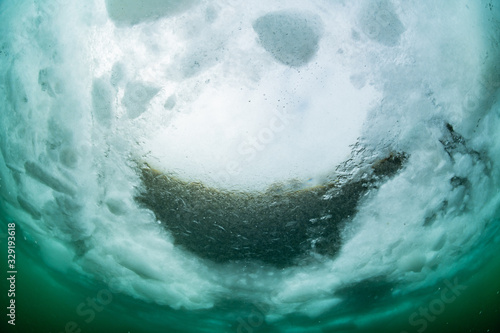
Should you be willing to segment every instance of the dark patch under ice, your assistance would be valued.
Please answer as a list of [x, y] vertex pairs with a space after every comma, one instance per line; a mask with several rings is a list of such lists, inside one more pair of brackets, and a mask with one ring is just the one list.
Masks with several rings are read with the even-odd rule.
[[363, 31], [370, 39], [386, 46], [392, 47], [399, 44], [401, 36], [405, 30], [403, 25], [396, 14], [392, 4], [385, 0], [381, 1], [375, 1], [370, 4], [362, 14], [360, 20], [360, 26]]
[[314, 56], [318, 50], [320, 38], [320, 24], [318, 20], [298, 12], [273, 12], [262, 16], [254, 22], [253, 27], [259, 38], [262, 47], [274, 57], [279, 62], [292, 67], [299, 67], [308, 63]]
[[135, 25], [144, 22], [152, 21], [164, 17], [172, 16], [180, 13], [186, 10], [194, 4], [197, 0], [151, 0], [141, 1], [139, 6], [137, 1], [133, 0], [106, 0], [106, 6], [109, 17], [118, 25]]
[[375, 186], [379, 178], [392, 176], [401, 169], [406, 158], [405, 154], [395, 154], [373, 164], [371, 175], [362, 179], [350, 180], [344, 183], [338, 181], [306, 189], [285, 189], [278, 187], [272, 187], [264, 193], [227, 191], [208, 187], [200, 183], [191, 183], [161, 174], [147, 166], [142, 167], [142, 179], [146, 190], [137, 197], [139, 202], [150, 208], [165, 225], [175, 238], [175, 243], [203, 258], [219, 262], [255, 260], [281, 267], [297, 264], [297, 260], [312, 252], [329, 256], [335, 255], [341, 247], [340, 233], [345, 222], [356, 214], [358, 202], [362, 195]]

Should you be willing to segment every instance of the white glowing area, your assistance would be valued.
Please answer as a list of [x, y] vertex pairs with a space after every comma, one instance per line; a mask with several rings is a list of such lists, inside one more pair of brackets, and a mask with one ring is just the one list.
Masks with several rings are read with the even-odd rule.
[[[179, 106], [179, 113], [167, 126], [156, 131], [144, 145], [144, 149], [150, 152], [146, 160], [153, 166], [165, 172], [175, 171], [184, 178], [221, 186], [254, 187], [256, 183], [261, 186], [293, 179], [304, 180], [332, 172], [334, 167], [349, 156], [351, 147], [361, 135], [362, 126], [376, 94], [372, 87], [355, 88], [350, 81], [348, 69], [334, 63], [327, 71], [319, 65], [313, 64], [299, 70], [271, 63], [269, 73], [263, 74], [258, 81], [223, 77], [217, 69], [206, 74], [211, 78], [198, 97], [188, 106]], [[332, 50], [323, 50], [326, 58]], [[321, 63], [322, 57], [316, 60]]]

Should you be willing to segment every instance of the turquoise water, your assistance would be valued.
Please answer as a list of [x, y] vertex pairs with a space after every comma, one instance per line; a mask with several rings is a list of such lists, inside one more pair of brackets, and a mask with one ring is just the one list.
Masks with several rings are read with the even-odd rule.
[[256, 1], [94, 0], [83, 2], [64, 0], [26, 1], [0, 1], [0, 243], [2, 278], [2, 332], [248, 332], [500, 332], [500, 71], [500, 5], [493, 1], [458, 0], [452, 3], [425, 1], [308, 1]]
[[[171, 311], [167, 308], [136, 301], [120, 294], [114, 294], [111, 302], [95, 313], [91, 321], [88, 313], [82, 316], [77, 313], [78, 305], [86, 302], [88, 297], [97, 297], [98, 292], [106, 289], [106, 286], [85, 287], [49, 269], [41, 263], [39, 258], [33, 256], [32, 245], [26, 242], [20, 242], [18, 246], [18, 271], [16, 285], [16, 327], [10, 326], [3, 321], [4, 332], [73, 332], [71, 328], [67, 331], [65, 326], [72, 322], [76, 324], [74, 332], [116, 332], [240, 332], [248, 332], [248, 327], [254, 332], [308, 331], [317, 326], [320, 332], [416, 332], [425, 326], [425, 332], [498, 332], [500, 328], [498, 317], [500, 309], [500, 262], [497, 256], [489, 257], [480, 267], [459, 277], [461, 282], [466, 288], [460, 296], [452, 303], [447, 305], [443, 312], [425, 325], [411, 325], [408, 318], [421, 307], [428, 308], [430, 303], [440, 295], [440, 289], [446, 286], [441, 283], [406, 299], [390, 300], [383, 307], [390, 312], [383, 318], [368, 321], [358, 327], [353, 324], [328, 326], [328, 321], [337, 316], [327, 314], [320, 319], [312, 321], [299, 316], [291, 316], [280, 324], [263, 324], [259, 307], [251, 304], [233, 304], [225, 308], [191, 313]], [[374, 311], [379, 311], [381, 306], [358, 305], [361, 309], [355, 316], [360, 319]], [[238, 309], [239, 318], [229, 313]], [[407, 310], [397, 311], [397, 306], [404, 306]], [[247, 326], [241, 323], [255, 323], [255, 327]], [[209, 324], [210, 320], [222, 322]], [[5, 290], [7, 286], [4, 282], [1, 287]], [[2, 263], [2, 270], [7, 268]], [[409, 309], [406, 302], [411, 302]], [[2, 248], [6, 247], [2, 240]], [[4, 297], [5, 305], [8, 300]], [[497, 241], [496, 248], [500, 247]]]

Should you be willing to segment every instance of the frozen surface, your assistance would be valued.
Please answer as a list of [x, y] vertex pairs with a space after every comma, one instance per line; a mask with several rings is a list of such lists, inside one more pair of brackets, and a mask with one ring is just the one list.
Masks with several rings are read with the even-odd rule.
[[[268, 304], [267, 321], [277, 321], [288, 313], [297, 312], [314, 317], [332, 309], [348, 309], [356, 292], [378, 290], [380, 298], [401, 295], [432, 285], [443, 276], [473, 265], [469, 252], [487, 245], [477, 241], [496, 228], [494, 217], [499, 217], [500, 112], [497, 98], [500, 79], [498, 9], [485, 1], [434, 2], [430, 1], [305, 1], [240, 1], [88, 1], [75, 3], [50, 0], [2, 2], [0, 8], [0, 191], [3, 209], [39, 247], [42, 259], [54, 269], [106, 283], [112, 289], [144, 301], [186, 309], [209, 308], [228, 298]], [[409, 156], [404, 168], [393, 177], [365, 193], [343, 234], [343, 246], [335, 258], [318, 256], [312, 264], [279, 269], [265, 265], [216, 264], [199, 258], [173, 244], [172, 236], [157, 220], [153, 212], [137, 202], [136, 195], [143, 188], [137, 166], [146, 161], [152, 168], [186, 181], [198, 181], [222, 190], [263, 191], [275, 183], [297, 182], [306, 187], [344, 176], [363, 177], [363, 168], [393, 152], [404, 152]], [[339, 173], [338, 165], [348, 166], [348, 176]]]
[[322, 25], [313, 17], [308, 17], [299, 12], [274, 12], [263, 15], [254, 21], [253, 27], [258, 36], [262, 47], [267, 51], [278, 61], [285, 65], [293, 67], [300, 67], [310, 62], [318, 50]]

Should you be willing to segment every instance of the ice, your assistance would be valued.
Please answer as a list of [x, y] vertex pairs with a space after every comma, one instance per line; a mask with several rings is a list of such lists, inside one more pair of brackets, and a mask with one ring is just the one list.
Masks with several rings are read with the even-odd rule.
[[[301, 310], [303, 313], [310, 317], [314, 318], [319, 316], [323, 314], [336, 305], [342, 303], [342, 299], [326, 299], [324, 300], [312, 301], [308, 304], [306, 303], [304, 307]], [[352, 327], [347, 327], [350, 328]]]
[[13, 73], [11, 69], [8, 72], [4, 74], [4, 83], [5, 95], [6, 99], [5, 101], [8, 105], [10, 104], [13, 108], [19, 112], [28, 101], [28, 97], [25, 88], [22, 83], [17, 73]]
[[166, 17], [178, 14], [190, 8], [197, 0], [147, 0], [139, 2], [132, 0], [106, 0], [106, 7], [110, 18], [117, 24], [134, 25], [146, 21], [150, 21], [158, 19], [162, 17]]
[[71, 185], [65, 181], [53, 175], [34, 162], [29, 161], [24, 164], [25, 170], [28, 175], [51, 188], [56, 191], [67, 194], [72, 195], [76, 194], [76, 189]]
[[95, 229], [95, 225], [90, 219], [82, 218], [82, 216], [84, 206], [79, 202], [64, 194], [57, 194], [54, 199], [46, 202], [43, 207], [42, 212], [47, 221], [47, 224], [52, 230], [57, 231], [57, 238], [66, 242], [76, 242], [86, 239], [91, 236]]
[[38, 83], [39, 83], [42, 90], [43, 91], [48, 93], [50, 97], [55, 97], [55, 92], [53, 86], [52, 88], [51, 79], [51, 69], [49, 68], [44, 68], [46, 69], [41, 69], [39, 72], [38, 79]]
[[36, 220], [42, 219], [41, 218], [42, 216], [39, 210], [34, 206], [30, 203], [30, 201], [20, 196], [17, 196], [17, 200], [22, 209], [23, 209], [29, 214]]
[[126, 71], [125, 67], [122, 63], [118, 62], [116, 62], [113, 66], [111, 72], [110, 82], [112, 86], [116, 87], [117, 85], [121, 84], [126, 77]]
[[67, 216], [74, 216], [83, 209], [82, 205], [68, 196], [64, 195], [58, 195], [54, 198], [58, 206], [58, 211], [63, 214]]
[[24, 168], [16, 166], [17, 165], [13, 165], [9, 163], [6, 163], [6, 167], [13, 171], [13, 172], [18, 173], [24, 173]]
[[171, 110], [175, 107], [177, 98], [176, 97], [175, 95], [170, 95], [172, 96], [169, 96], [164, 105], [164, 108], [167, 110]]
[[59, 160], [61, 164], [71, 169], [75, 169], [78, 164], [79, 158], [78, 154], [73, 147], [62, 148], [59, 154]]
[[94, 112], [93, 113], [97, 121], [105, 126], [109, 126], [112, 120], [114, 112], [114, 105], [113, 96], [114, 92], [110, 84], [102, 78], [94, 80], [92, 87], [92, 103]]
[[403, 257], [399, 260], [399, 266], [402, 270], [406, 271], [421, 272], [426, 263], [426, 256], [420, 253], [413, 253], [407, 255]]
[[127, 206], [123, 201], [118, 198], [115, 198], [111, 197], [106, 200], [106, 204], [110, 212], [116, 215], [124, 215], [127, 211]]
[[136, 249], [128, 247], [123, 249], [117, 256], [117, 260], [120, 264], [136, 273], [137, 274], [147, 279], [151, 279], [161, 281], [162, 279], [162, 273], [160, 268], [153, 263], [144, 261], [145, 251], [149, 251], [147, 249], [143, 248]]
[[43, 259], [46, 264], [47, 265], [55, 270], [60, 272], [65, 273], [71, 270], [73, 260], [75, 253], [63, 243], [55, 240], [48, 240], [39, 240], [38, 242]]
[[394, 10], [393, 5], [390, 1], [384, 0], [379, 0], [373, 1], [370, 4], [359, 17], [360, 27], [365, 34], [371, 39], [386, 46], [393, 47], [399, 44], [401, 36], [405, 29]]
[[161, 89], [149, 83], [134, 81], [130, 82], [126, 85], [124, 96], [122, 100], [123, 106], [126, 108], [129, 119], [134, 119], [138, 117], [145, 112], [149, 102], [159, 91]]

